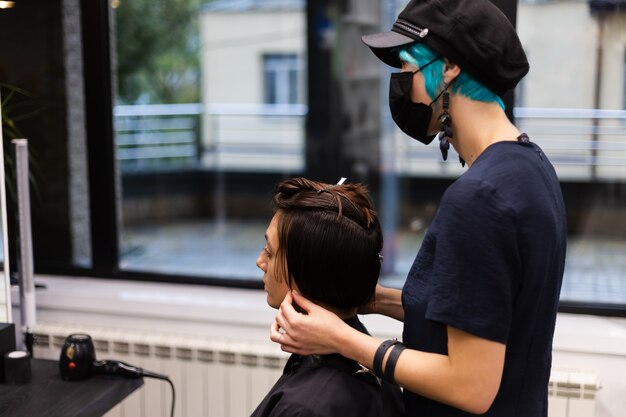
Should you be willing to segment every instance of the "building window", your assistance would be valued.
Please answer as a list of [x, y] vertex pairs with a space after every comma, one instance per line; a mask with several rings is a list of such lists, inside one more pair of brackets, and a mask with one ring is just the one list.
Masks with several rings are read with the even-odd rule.
[[301, 102], [300, 84], [301, 74], [301, 66], [299, 57], [295, 54], [264, 54], [263, 59], [264, 87], [264, 102], [267, 104], [296, 104]]

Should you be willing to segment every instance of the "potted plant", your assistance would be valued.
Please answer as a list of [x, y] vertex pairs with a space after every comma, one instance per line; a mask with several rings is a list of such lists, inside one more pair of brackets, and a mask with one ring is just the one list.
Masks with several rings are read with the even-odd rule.
[[[14, 175], [15, 169], [11, 141], [18, 138], [25, 138], [18, 125], [24, 121], [35, 117], [43, 112], [44, 106], [29, 92], [16, 86], [0, 82], [0, 90], [2, 121], [3, 145], [6, 179], [7, 199], [15, 199], [15, 186]], [[34, 153], [32, 147], [29, 147], [30, 184], [36, 195], [39, 195], [35, 181], [36, 165], [34, 162]]]

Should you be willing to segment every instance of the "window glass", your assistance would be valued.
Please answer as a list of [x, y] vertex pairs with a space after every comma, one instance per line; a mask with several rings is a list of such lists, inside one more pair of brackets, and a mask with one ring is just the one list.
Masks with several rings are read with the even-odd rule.
[[[276, 181], [305, 173], [305, 117], [309, 106], [306, 88], [306, 5], [304, 1], [217, 1], [184, 0], [173, 11], [168, 1], [121, 2], [115, 12], [117, 93], [115, 120], [121, 194], [120, 207], [120, 259], [122, 270], [258, 281], [261, 275], [254, 264], [271, 211], [269, 203]], [[619, 8], [620, 2], [544, 1], [518, 1], [517, 28], [531, 65], [531, 72], [517, 87], [513, 109], [517, 125], [542, 147], [553, 162], [561, 182], [568, 213], [569, 241], [562, 297], [565, 301], [626, 304], [626, 193], [626, 114], [624, 110], [624, 55], [610, 52], [626, 50], [623, 31], [625, 15]], [[447, 162], [442, 161], [436, 142], [426, 147], [406, 137], [391, 121], [386, 100], [390, 69], [381, 65], [380, 114], [382, 122], [379, 142], [381, 174], [377, 203], [385, 229], [385, 258], [382, 284], [401, 287], [446, 187], [465, 171], [452, 150]], [[359, 44], [353, 49], [332, 51], [346, 70], [346, 98], [351, 88], [371, 75], [350, 72], [359, 66], [352, 56], [370, 53]], [[383, 0], [383, 26], [390, 26], [407, 1]], [[319, 32], [331, 50], [347, 27]], [[360, 148], [348, 140], [343, 144], [356, 153]], [[141, 48], [132, 42], [141, 35]], [[355, 117], [365, 127], [369, 121]], [[566, 28], [553, 22], [567, 22]]]
[[123, 270], [209, 278], [250, 280], [260, 282], [262, 274], [255, 265], [255, 260], [264, 243], [264, 232], [271, 217], [270, 203], [274, 186], [281, 178], [300, 175], [304, 168], [304, 145], [306, 30], [306, 3], [294, 0], [266, 1], [196, 0], [166, 1], [143, 0], [119, 3], [114, 12], [117, 55], [117, 94], [115, 112], [117, 156], [121, 188], [120, 213], [120, 263]]
[[613, 51], [624, 51], [626, 42], [623, 29], [626, 25], [626, 15], [620, 8], [621, 2], [592, 1], [587, 2], [571, 1], [550, 2], [543, 4], [521, 1], [518, 10], [518, 30], [531, 64], [531, 70], [524, 82], [523, 100], [515, 110], [518, 125], [541, 145], [554, 164], [561, 182], [568, 213], [568, 249], [561, 301], [570, 301], [626, 304], [626, 216], [626, 113], [623, 109], [624, 98], [624, 56]]
[[[554, 164], [562, 186], [568, 217], [568, 248], [561, 300], [588, 303], [626, 304], [626, 216], [626, 113], [623, 109], [625, 86], [624, 55], [612, 51], [624, 51], [626, 42], [623, 29], [626, 25], [626, 13], [619, 8], [622, 2], [542, 1], [519, 0], [517, 15], [517, 28], [530, 62], [530, 72], [515, 90], [514, 113], [517, 126], [541, 146]], [[441, 162], [436, 143], [424, 146], [407, 137], [391, 123], [391, 133], [382, 136], [384, 162], [394, 168], [398, 205], [393, 225], [385, 233], [386, 251], [392, 244], [394, 263], [385, 281], [392, 285], [401, 286], [435, 211], [443, 190], [464, 171], [452, 150], [447, 162]], [[389, 116], [383, 102], [383, 118]], [[405, 1], [397, 5], [400, 10], [406, 5]], [[389, 212], [382, 212], [389, 219]]]

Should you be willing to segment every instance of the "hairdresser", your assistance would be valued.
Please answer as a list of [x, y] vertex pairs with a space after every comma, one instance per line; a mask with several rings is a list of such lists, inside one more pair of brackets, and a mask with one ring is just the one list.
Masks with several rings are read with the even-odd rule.
[[547, 386], [551, 365], [552, 342], [567, 243], [565, 213], [559, 182], [550, 161], [540, 147], [508, 120], [501, 97], [516, 86], [530, 68], [517, 34], [505, 16], [489, 0], [411, 0], [388, 32], [362, 37], [365, 43], [382, 62], [401, 70], [390, 77], [389, 105], [394, 121], [408, 136], [425, 144], [437, 139], [444, 160], [451, 145], [468, 168], [445, 192], [401, 291], [377, 286], [375, 301], [362, 308], [362, 312], [382, 314], [404, 322], [402, 342], [377, 340], [348, 326], [340, 318], [293, 291], [286, 295], [271, 329], [271, 338], [286, 351], [303, 355], [337, 353], [365, 365], [380, 377], [403, 386], [407, 416], [437, 417], [477, 414], [505, 417], [547, 417]]

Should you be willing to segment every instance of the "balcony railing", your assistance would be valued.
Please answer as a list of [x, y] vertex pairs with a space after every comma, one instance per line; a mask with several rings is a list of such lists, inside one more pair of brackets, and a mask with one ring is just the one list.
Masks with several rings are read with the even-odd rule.
[[[560, 179], [564, 181], [619, 180], [626, 180], [626, 111], [618, 110], [517, 108], [513, 112], [520, 130], [527, 133], [532, 141], [538, 144], [553, 163]], [[426, 147], [409, 138], [397, 129], [393, 139], [383, 144], [383, 151], [387, 161], [391, 161], [396, 172], [403, 176], [456, 178], [466, 170], [454, 160], [458, 157], [451, 149], [448, 162], [442, 162], [437, 141]]]
[[123, 172], [201, 167], [223, 171], [240, 171], [301, 172], [304, 167], [304, 118], [307, 108], [303, 105], [281, 105], [225, 104], [204, 106], [200, 104], [171, 104], [167, 105], [150, 105], [118, 106], [114, 109], [117, 150], [117, 158]]
[[[304, 118], [308, 109], [303, 105], [224, 104], [204, 106], [200, 104], [117, 106], [114, 111], [117, 140], [117, 157], [123, 172], [191, 168], [202, 168], [221, 171], [298, 173], [303, 171], [305, 138]], [[514, 112], [518, 126], [540, 145], [554, 164], [561, 179], [581, 181], [626, 179], [626, 111], [610, 110], [516, 108]], [[427, 147], [408, 139], [398, 129], [390, 141], [381, 141], [384, 160], [401, 176], [456, 177], [465, 170], [452, 161], [442, 162], [436, 142]], [[449, 159], [457, 158], [452, 151]]]
[[202, 104], [168, 104], [164, 105], [144, 105], [116, 106], [114, 110], [114, 123], [116, 135], [117, 159], [122, 172], [127, 172], [153, 170], [178, 169], [185, 167], [194, 167], [198, 165], [200, 145], [200, 116], [203, 110]]

